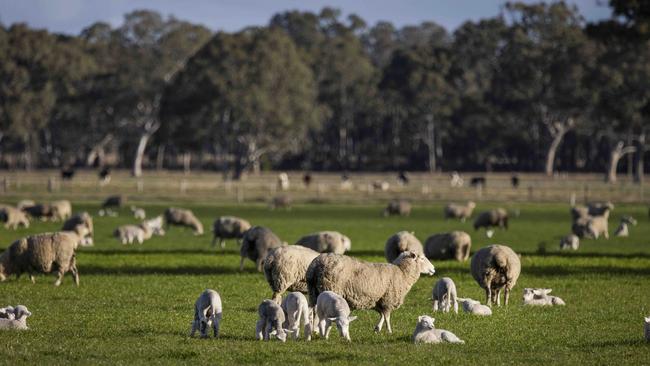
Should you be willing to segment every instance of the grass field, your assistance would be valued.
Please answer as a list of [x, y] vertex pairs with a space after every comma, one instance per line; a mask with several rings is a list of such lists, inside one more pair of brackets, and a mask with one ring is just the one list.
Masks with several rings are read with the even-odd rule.
[[[35, 286], [25, 277], [0, 284], [0, 306], [26, 304], [34, 315], [28, 319], [29, 332], [0, 332], [0, 364], [190, 364], [274, 364], [290, 362], [297, 364], [492, 364], [650, 364], [650, 345], [643, 340], [643, 316], [650, 316], [650, 226], [645, 205], [618, 205], [609, 222], [612, 234], [622, 214], [631, 214], [639, 220], [630, 237], [582, 242], [578, 253], [559, 253], [558, 238], [571, 230], [567, 205], [537, 204], [516, 206], [522, 215], [512, 219], [510, 231], [497, 231], [492, 240], [471, 230], [471, 223], [444, 222], [440, 205], [416, 206], [410, 218], [380, 218], [381, 206], [303, 205], [288, 211], [270, 211], [262, 204], [237, 206], [190, 205], [208, 229], [215, 217], [226, 214], [242, 216], [259, 225], [270, 226], [284, 241], [293, 242], [305, 233], [332, 228], [348, 235], [352, 241], [351, 255], [382, 263], [384, 241], [397, 230], [412, 230], [422, 240], [434, 232], [462, 229], [472, 233], [473, 251], [492, 243], [505, 243], [522, 255], [522, 272], [508, 307], [496, 308], [492, 317], [480, 318], [462, 314], [434, 314], [438, 327], [450, 330], [466, 341], [465, 345], [413, 345], [409, 341], [418, 315], [431, 314], [430, 291], [436, 279], [449, 275], [457, 284], [459, 295], [484, 301], [483, 292], [469, 274], [469, 263], [434, 261], [436, 276], [421, 278], [407, 296], [404, 305], [392, 315], [393, 335], [372, 332], [379, 315], [373, 311], [353, 311], [360, 319], [351, 324], [352, 343], [344, 342], [333, 329], [329, 342], [315, 337], [315, 341], [261, 342], [253, 339], [258, 304], [271, 293], [267, 283], [249, 260], [243, 273], [238, 272], [238, 245], [228, 241], [225, 255], [210, 248], [210, 234], [195, 238], [189, 230], [173, 227], [165, 237], [156, 237], [142, 245], [123, 246], [110, 236], [115, 226], [135, 221], [125, 209], [119, 217], [95, 217], [95, 247], [80, 249], [77, 256], [82, 285], [76, 289], [69, 274], [60, 288], [53, 287], [54, 275], [38, 276]], [[193, 339], [188, 337], [195, 298], [206, 288], [215, 288], [222, 296], [224, 312], [220, 339]], [[566, 301], [567, 307], [529, 308], [520, 305], [523, 287], [549, 287]], [[0, 230], [0, 249], [26, 234], [56, 230], [60, 224], [35, 222], [30, 228], [16, 231]], [[149, 216], [163, 212], [164, 206], [145, 206]], [[77, 205], [75, 209], [97, 213], [98, 205]], [[478, 211], [491, 206], [479, 204]]]

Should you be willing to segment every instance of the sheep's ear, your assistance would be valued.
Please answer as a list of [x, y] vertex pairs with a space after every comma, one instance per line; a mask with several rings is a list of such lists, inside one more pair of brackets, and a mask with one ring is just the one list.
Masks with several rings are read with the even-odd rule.
[[328, 321], [334, 322], [338, 320], [338, 318], [336, 317], [331, 317], [326, 319], [330, 320]]
[[357, 319], [357, 316], [349, 316], [348, 319], [349, 322], [353, 321]]
[[552, 289], [543, 289], [541, 290], [544, 294], [548, 294], [552, 292]]
[[421, 322], [424, 318], [426, 316], [419, 316], [418, 318], [418, 322]]

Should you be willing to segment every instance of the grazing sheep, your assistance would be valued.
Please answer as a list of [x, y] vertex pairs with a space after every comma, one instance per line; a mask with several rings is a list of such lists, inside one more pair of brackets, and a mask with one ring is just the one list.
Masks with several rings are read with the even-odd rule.
[[447, 277], [444, 277], [438, 280], [433, 288], [432, 294], [433, 308], [433, 312], [440, 310], [443, 312], [450, 312], [451, 306], [453, 302], [454, 313], [458, 313], [457, 293], [455, 284], [451, 278]]
[[7, 205], [0, 205], [0, 221], [3, 221], [5, 223], [4, 227], [8, 229], [10, 228], [14, 230], [21, 226], [27, 228], [29, 227], [29, 221], [27, 216], [24, 212], [17, 208]]
[[261, 272], [268, 253], [271, 249], [279, 247], [283, 245], [283, 242], [268, 228], [259, 226], [255, 226], [245, 232], [242, 240], [242, 244], [240, 248], [240, 254], [241, 258], [240, 263], [240, 271], [243, 270], [244, 265], [244, 261], [246, 257], [255, 262], [257, 270]]
[[[148, 227], [150, 232], [155, 235], [161, 236], [165, 236], [165, 231], [163, 227], [164, 225], [164, 220], [162, 215], [160, 215], [152, 219], [142, 221], [141, 225], [144, 225]], [[144, 238], [149, 240], [149, 237]]]
[[456, 335], [449, 331], [441, 329], [436, 329], [434, 323], [436, 319], [425, 315], [423, 315], [418, 317], [416, 328], [412, 336], [413, 343], [437, 344], [443, 342], [464, 344], [465, 342], [457, 337]]
[[202, 224], [196, 217], [191, 210], [170, 207], [164, 211], [165, 222], [169, 225], [173, 225], [191, 227], [194, 231], [194, 235], [201, 235], [204, 233]]
[[385, 320], [388, 332], [392, 333], [390, 322], [391, 312], [401, 306], [407, 293], [419, 278], [421, 273], [433, 275], [435, 271], [433, 265], [423, 256], [408, 251], [403, 253], [392, 263], [370, 263], [346, 256], [329, 253], [320, 255], [313, 260], [308, 269], [306, 278], [308, 286], [310, 303], [315, 304], [320, 293], [324, 291], [332, 291], [342, 296], [348, 303], [351, 309], [373, 309], [382, 315], [375, 328], [376, 332], [380, 332]]
[[221, 216], [214, 221], [213, 226], [213, 235], [212, 246], [214, 247], [218, 241], [223, 251], [225, 248], [225, 239], [241, 239], [246, 231], [251, 228], [251, 224], [242, 218], [230, 216]]
[[601, 216], [605, 214], [605, 212], [609, 212], [613, 210], [614, 209], [614, 205], [610, 202], [591, 202], [587, 204], [588, 211], [588, 215], [591, 216]]
[[5, 330], [11, 329], [18, 330], [25, 330], [29, 329], [26, 322], [26, 318], [33, 314], [23, 305], [18, 305], [13, 309], [14, 317], [12, 318], [0, 318], [0, 329]]
[[427, 258], [432, 259], [446, 260], [447, 259], [454, 259], [458, 261], [465, 261], [469, 258], [471, 246], [471, 239], [470, 235], [462, 231], [451, 231], [453, 232], [431, 235], [425, 242], [424, 249], [424, 253]]
[[581, 218], [584, 218], [589, 216], [589, 208], [585, 206], [572, 206], [570, 211], [571, 213], [573, 223], [574, 222]]
[[560, 249], [563, 250], [569, 250], [567, 249], [578, 250], [579, 248], [579, 238], [577, 235], [573, 234], [569, 234], [561, 238], [560, 243]]
[[501, 245], [491, 245], [481, 249], [473, 255], [471, 262], [471, 272], [473, 277], [476, 281], [486, 292], [486, 302], [489, 307], [495, 302], [500, 307], [500, 295], [502, 290], [504, 290], [504, 303], [507, 307], [510, 292], [515, 285], [521, 271], [521, 264], [520, 259], [516, 253], [509, 247]]
[[566, 305], [564, 301], [560, 298], [556, 296], [551, 296], [547, 295], [553, 290], [551, 289], [533, 288], [524, 288], [523, 295], [523, 305], [538, 305], [543, 306], [562, 305]]
[[320, 231], [301, 238], [294, 244], [304, 246], [321, 253], [326, 253], [328, 252], [338, 254], [343, 254], [351, 248], [351, 241], [347, 236], [335, 231]]
[[81, 244], [83, 246], [89, 246], [93, 245], [93, 230], [94, 230], [92, 217], [86, 212], [82, 212], [76, 214], [72, 216], [64, 222], [61, 231], [73, 231], [84, 238]]
[[146, 217], [146, 211], [142, 208], [138, 208], [134, 206], [130, 206], [130, 208], [133, 214], [135, 219], [142, 220], [144, 220]]
[[460, 302], [462, 307], [465, 312], [475, 315], [488, 316], [492, 315], [492, 311], [488, 306], [480, 304], [480, 302], [469, 298], [458, 298], [457, 300]]
[[278, 174], [277, 186], [279, 190], [285, 191], [289, 189], [290, 182], [289, 181], [289, 177], [287, 173], [283, 172], [282, 172]]
[[650, 317], [645, 317], [644, 320], [644, 328], [645, 340], [648, 342], [650, 342]]
[[6, 306], [8, 307], [0, 308], [0, 319], [15, 319], [14, 307], [12, 306]]
[[65, 273], [71, 271], [75, 284], [79, 286], [79, 277], [76, 263], [75, 250], [82, 240], [75, 232], [66, 231], [64, 232], [46, 233], [26, 237], [15, 241], [0, 255], [0, 281], [4, 281], [9, 275], [15, 274], [18, 279], [22, 273], [28, 272], [32, 283], [35, 283], [34, 273], [49, 273], [55, 270], [58, 276], [54, 286], [59, 286]]
[[141, 225], [124, 225], [117, 228], [113, 233], [114, 237], [118, 238], [123, 245], [132, 244], [136, 241], [141, 244], [152, 236], [152, 232], [148, 225], [139, 224]]
[[390, 183], [386, 182], [388, 181], [384, 181], [376, 180], [378, 181], [374, 181], [370, 187], [375, 190], [386, 191], [388, 191], [390, 188]]
[[447, 204], [444, 208], [444, 215], [445, 219], [453, 218], [455, 219], [459, 219], [463, 222], [470, 218], [476, 205], [474, 201], [469, 201], [464, 205], [460, 204], [452, 203]]
[[337, 294], [331, 291], [323, 291], [318, 296], [316, 303], [316, 313], [319, 320], [318, 325], [320, 336], [328, 339], [332, 323], [335, 323], [340, 335], [348, 341], [352, 341], [349, 334], [349, 323], [356, 319], [356, 316], [350, 316], [350, 307], [344, 298]]
[[[99, 213], [100, 216], [108, 215], [109, 216], [117, 216], [118, 212], [112, 210], [116, 209], [119, 210], [126, 201], [126, 197], [119, 195], [114, 195], [106, 198], [102, 204]], [[108, 177], [110, 181], [110, 176], [108, 176]]]
[[282, 246], [269, 251], [263, 266], [265, 277], [273, 292], [272, 299], [280, 304], [281, 296], [287, 290], [307, 293], [306, 275], [307, 269], [313, 259], [317, 257], [319, 253], [308, 248], [300, 246]]
[[389, 202], [387, 206], [383, 212], [383, 216], [391, 216], [395, 215], [404, 216], [410, 216], [411, 210], [412, 210], [412, 206], [410, 202], [406, 200], [402, 199], [397, 199]]
[[286, 320], [283, 327], [290, 330], [292, 332], [294, 339], [299, 339], [300, 325], [302, 323], [306, 340], [311, 340], [312, 330], [313, 332], [312, 317], [312, 309], [310, 309], [306, 297], [300, 292], [290, 292], [282, 302], [281, 306], [286, 316]]
[[423, 255], [424, 253], [421, 242], [415, 237], [414, 232], [401, 231], [389, 237], [385, 245], [385, 257], [388, 263], [392, 263], [402, 252], [409, 251], [418, 255]]
[[272, 210], [281, 208], [289, 210], [291, 209], [292, 201], [290, 197], [286, 195], [282, 195], [274, 197], [273, 198], [271, 202], [270, 207]]
[[22, 211], [24, 208], [36, 205], [35, 201], [31, 200], [20, 200], [16, 205], [16, 207], [17, 209]]
[[598, 239], [602, 235], [607, 239], [609, 238], [608, 227], [609, 210], [605, 210], [601, 216], [589, 216], [580, 218], [575, 221], [572, 226], [572, 232], [579, 237]]
[[33, 218], [41, 219], [43, 221], [50, 219], [52, 219], [52, 211], [49, 205], [45, 204], [34, 204], [36, 205], [24, 207], [22, 210], [28, 215]]
[[217, 292], [211, 289], [206, 289], [196, 300], [194, 308], [194, 319], [191, 328], [190, 337], [193, 337], [196, 331], [199, 330], [201, 338], [208, 338], [207, 329], [211, 326], [213, 330], [213, 334], [215, 338], [219, 336], [220, 323], [222, 318], [222, 304], [220, 296]]
[[284, 343], [286, 340], [286, 336], [290, 331], [283, 328], [282, 326], [285, 321], [285, 317], [284, 312], [280, 306], [274, 301], [266, 299], [260, 304], [258, 308], [259, 319], [256, 325], [256, 338], [259, 340], [269, 340], [273, 330], [275, 330], [275, 336]]
[[72, 206], [69, 200], [60, 200], [58, 201], [54, 201], [50, 203], [51, 216], [53, 221], [65, 220], [72, 216]]
[[637, 222], [633, 217], [629, 216], [623, 216], [621, 219], [619, 226], [615, 231], [615, 235], [619, 237], [628, 237], [629, 235], [629, 229], [628, 225], [634, 226], [638, 223]]
[[482, 227], [488, 229], [491, 227], [497, 227], [508, 230], [508, 214], [506, 210], [502, 208], [498, 208], [483, 212], [477, 216], [474, 222], [474, 229], [477, 230]]

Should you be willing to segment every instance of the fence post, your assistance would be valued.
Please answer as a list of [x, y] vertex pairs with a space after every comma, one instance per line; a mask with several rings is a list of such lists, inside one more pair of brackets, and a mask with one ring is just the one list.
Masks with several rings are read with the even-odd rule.
[[55, 183], [55, 178], [50, 176], [48, 179], [48, 183], [47, 186], [48, 192], [52, 193], [54, 191], [56, 182]]
[[237, 191], [237, 202], [239, 203], [243, 203], [244, 199], [244, 190], [243, 186], [239, 185], [237, 187], [236, 193]]
[[4, 177], [2, 181], [2, 188], [4, 193], [6, 193], [8, 191], [9, 187], [9, 182], [8, 178]]
[[143, 181], [140, 179], [138, 179], [137, 182], [137, 191], [138, 193], [142, 193], [144, 189], [143, 185]]
[[187, 187], [187, 183], [186, 179], [182, 179], [180, 183], [180, 193], [184, 195], [186, 193]]

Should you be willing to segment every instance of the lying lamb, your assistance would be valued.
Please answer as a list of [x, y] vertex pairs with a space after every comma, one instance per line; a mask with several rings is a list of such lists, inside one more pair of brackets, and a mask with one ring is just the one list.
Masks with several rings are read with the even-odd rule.
[[144, 220], [146, 217], [146, 211], [142, 208], [138, 208], [134, 206], [130, 206], [130, 210], [131, 210], [133, 214], [135, 219], [142, 220]]
[[335, 323], [340, 335], [348, 341], [352, 341], [349, 334], [349, 323], [357, 318], [356, 316], [350, 316], [350, 307], [344, 298], [331, 291], [323, 291], [318, 296], [316, 304], [316, 314], [319, 320], [318, 325], [320, 336], [328, 339], [332, 323]]
[[551, 305], [566, 305], [564, 301], [560, 298], [556, 296], [551, 296], [547, 295], [553, 290], [551, 289], [533, 288], [524, 288], [523, 295], [523, 304], [526, 305], [553, 306]]
[[313, 322], [313, 311], [309, 306], [306, 297], [300, 292], [290, 292], [282, 302], [281, 306], [285, 314], [286, 318], [285, 324], [282, 326], [290, 330], [293, 334], [294, 339], [299, 339], [300, 325], [302, 322], [304, 329], [304, 333], [306, 340], [310, 341], [313, 329], [312, 320]]
[[457, 300], [460, 302], [462, 307], [465, 312], [475, 315], [488, 316], [492, 315], [492, 311], [488, 306], [480, 304], [480, 302], [469, 298], [458, 298]]
[[454, 312], [457, 314], [458, 312], [458, 308], [456, 288], [455, 284], [451, 278], [447, 277], [444, 277], [437, 281], [433, 289], [432, 297], [433, 305], [433, 312], [440, 310], [443, 312], [449, 312], [451, 308], [451, 304], [453, 303]]
[[560, 249], [563, 250], [571, 249], [574, 250], [578, 250], [579, 246], [579, 238], [577, 235], [573, 234], [569, 234], [561, 238], [560, 245]]
[[207, 332], [208, 327], [212, 326], [214, 338], [219, 336], [220, 323], [222, 318], [222, 305], [220, 297], [218, 293], [211, 289], [207, 289], [196, 299], [194, 310], [194, 318], [191, 329], [190, 337], [193, 337], [196, 331], [199, 330], [201, 337], [206, 338], [208, 337]]
[[14, 307], [10, 306], [8, 306], [4, 308], [0, 308], [0, 319], [15, 319]]
[[10, 317], [6, 318], [0, 318], [0, 329], [5, 330], [10, 329], [21, 330], [25, 330], [29, 329], [26, 322], [26, 318], [32, 315], [26, 307], [22, 305], [17, 305], [13, 310], [13, 318]]
[[412, 337], [413, 342], [417, 344], [420, 343], [435, 344], [443, 342], [464, 344], [465, 342], [457, 337], [456, 335], [449, 331], [441, 329], [436, 329], [434, 325], [435, 319], [426, 315], [418, 316], [418, 321]]
[[285, 321], [285, 317], [284, 312], [280, 306], [275, 301], [266, 299], [259, 305], [258, 309], [259, 319], [256, 325], [256, 338], [259, 340], [270, 340], [271, 335], [275, 330], [275, 336], [284, 343], [286, 340], [286, 335], [291, 332], [282, 328]]
[[619, 237], [628, 237], [629, 235], [629, 225], [634, 226], [638, 223], [637, 222], [633, 217], [627, 215], [622, 217], [619, 226], [615, 231], [615, 235]]

